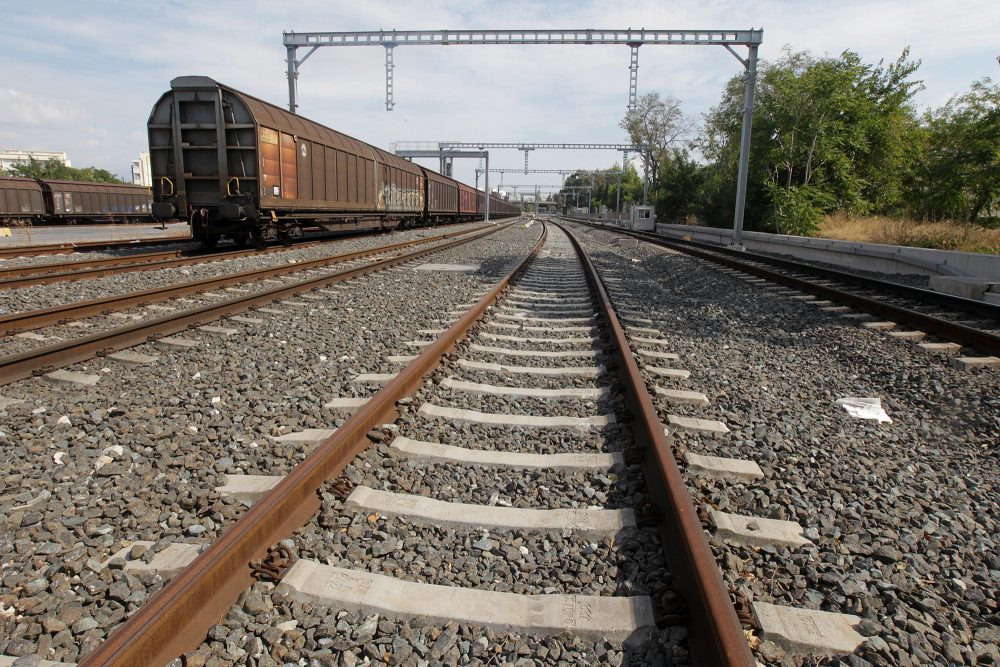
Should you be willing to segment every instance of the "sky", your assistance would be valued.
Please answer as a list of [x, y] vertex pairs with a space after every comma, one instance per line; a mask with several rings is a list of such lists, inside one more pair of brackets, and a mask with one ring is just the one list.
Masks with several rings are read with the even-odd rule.
[[[914, 100], [918, 110], [939, 106], [981, 77], [1000, 79], [1000, 3], [996, 0], [758, 0], [638, 0], [390, 1], [163, 0], [159, 1], [0, 0], [0, 148], [66, 151], [75, 167], [96, 166], [129, 178], [131, 161], [147, 150], [146, 123], [152, 106], [177, 75], [204, 75], [282, 107], [288, 96], [282, 32], [379, 30], [632, 28], [663, 29], [764, 29], [761, 59], [777, 59], [786, 47], [820, 56], [856, 50], [865, 62], [892, 61], [909, 45], [925, 87]], [[302, 64], [299, 82], [300, 115], [383, 148], [402, 141], [585, 143], [628, 143], [619, 124], [627, 108], [630, 52], [628, 46], [552, 46], [406, 46], [395, 49], [395, 110], [385, 111], [385, 52], [381, 47], [321, 48]], [[722, 46], [646, 46], [639, 51], [638, 92], [676, 96], [688, 117], [697, 122], [719, 100], [724, 84], [742, 68]], [[601, 169], [622, 159], [614, 151], [536, 150], [528, 156], [531, 169]], [[558, 174], [503, 174], [503, 184], [559, 184]], [[523, 168], [523, 152], [492, 149], [491, 168]], [[455, 161], [455, 177], [472, 184], [477, 160]], [[436, 170], [436, 159], [420, 161]], [[502, 176], [491, 174], [492, 187]]]

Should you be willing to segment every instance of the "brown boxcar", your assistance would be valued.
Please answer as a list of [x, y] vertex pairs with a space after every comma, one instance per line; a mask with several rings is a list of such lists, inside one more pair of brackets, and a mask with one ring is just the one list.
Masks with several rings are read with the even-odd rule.
[[416, 164], [376, 147], [371, 147], [379, 160], [380, 170], [377, 183], [378, 189], [376, 207], [381, 212], [402, 214], [406, 220], [415, 220], [423, 216], [425, 207], [425, 185], [424, 170]]
[[[490, 218], [509, 217], [516, 214], [513, 209], [516, 208], [495, 195], [490, 194]], [[485, 212], [484, 208], [485, 204], [485, 193], [482, 191], [477, 191], [478, 195], [476, 199], [478, 216], [484, 216]]]
[[15, 177], [0, 177], [0, 221], [4, 224], [28, 224], [37, 222], [47, 214], [41, 185], [35, 179]]
[[459, 183], [459, 198], [460, 196], [459, 208], [460, 216], [464, 219], [471, 219], [475, 217], [478, 212], [476, 190], [473, 188], [463, 183]]
[[148, 187], [124, 184], [52, 180], [40, 180], [47, 206], [52, 221], [69, 223], [84, 222], [134, 222], [149, 217], [151, 212], [151, 196]]
[[299, 235], [304, 224], [321, 226], [332, 230], [392, 227], [404, 221], [423, 218], [425, 181], [419, 166], [358, 140], [219, 83], [205, 76], [176, 77], [152, 110], [148, 125], [156, 216], [163, 218], [177, 215], [190, 219], [194, 237], [211, 246], [224, 234], [242, 241], [293, 237]]
[[459, 192], [460, 184], [452, 179], [443, 176], [428, 169], [424, 169], [424, 175], [426, 180], [425, 217], [428, 223], [455, 219], [459, 212]]

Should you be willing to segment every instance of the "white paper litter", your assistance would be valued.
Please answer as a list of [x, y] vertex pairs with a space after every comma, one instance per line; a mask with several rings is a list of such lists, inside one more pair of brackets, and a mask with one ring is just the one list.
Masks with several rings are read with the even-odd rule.
[[853, 417], [865, 419], [875, 419], [881, 422], [892, 423], [891, 419], [882, 407], [880, 398], [847, 397], [845, 398], [837, 399], [836, 403], [842, 406]]

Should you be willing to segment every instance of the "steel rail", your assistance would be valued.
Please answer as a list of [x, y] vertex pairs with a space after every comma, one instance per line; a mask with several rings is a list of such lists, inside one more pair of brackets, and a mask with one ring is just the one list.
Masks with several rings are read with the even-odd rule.
[[985, 302], [917, 287], [850, 273], [830, 268], [812, 265], [802, 262], [719, 246], [692, 240], [674, 239], [657, 234], [627, 230], [620, 230], [647, 241], [663, 241], [769, 264], [790, 270], [813, 274], [878, 291], [890, 293], [909, 299], [946, 307], [957, 311], [1000, 320], [1000, 305]]
[[0, 317], [0, 335], [18, 333], [23, 331], [61, 323], [73, 319], [170, 299], [198, 292], [242, 283], [251, 280], [287, 275], [413, 246], [417, 246], [480, 231], [484, 226], [478, 226], [468, 230], [447, 233], [422, 239], [415, 239], [370, 249], [265, 269], [252, 270], [214, 278], [208, 278], [81, 302], [64, 304], [36, 310], [13, 313]]
[[674, 457], [673, 440], [665, 432], [607, 291], [592, 261], [573, 234], [563, 226], [557, 224], [568, 236], [583, 264], [588, 282], [597, 294], [600, 314], [613, 338], [612, 353], [625, 393], [626, 405], [633, 418], [631, 426], [636, 442], [643, 454], [643, 469], [648, 489], [659, 513], [658, 524], [675, 585], [684, 596], [688, 606], [690, 649], [697, 664], [732, 667], [754, 667], [755, 662], [728, 591]]
[[468, 234], [462, 238], [332, 274], [306, 280], [287, 286], [189, 310], [152, 320], [34, 349], [0, 358], [0, 386], [57, 368], [82, 361], [147, 342], [161, 336], [169, 335], [245, 311], [254, 306], [262, 306], [307, 290], [315, 289], [403, 263], [424, 255], [442, 251], [492, 234], [513, 224], [509, 223]]
[[[85, 280], [135, 271], [150, 271], [260, 255], [272, 254], [290, 250], [285, 246], [272, 246], [262, 250], [244, 249], [216, 252], [194, 251], [187, 255], [184, 251], [172, 251], [148, 254], [132, 257], [120, 257], [55, 264], [15, 267], [0, 272], [0, 289], [17, 289], [42, 284], [48, 284], [72, 280]], [[295, 245], [296, 248], [310, 247], [323, 241], [310, 239]], [[69, 268], [69, 271], [59, 271], [60, 268]], [[56, 270], [45, 273], [46, 268]], [[158, 260], [154, 255], [162, 255]]]
[[191, 237], [172, 236], [144, 239], [137, 239], [125, 241], [110, 241], [72, 242], [8, 247], [0, 248], [0, 258], [53, 255], [95, 251], [106, 249], [116, 249], [185, 242], [191, 242]]
[[372, 398], [232, 525], [188, 566], [138, 610], [80, 663], [80, 667], [133, 667], [137, 665], [162, 665], [183, 653], [197, 648], [211, 627], [225, 615], [241, 594], [252, 582], [250, 563], [263, 557], [267, 548], [285, 538], [315, 515], [320, 507], [319, 490], [326, 480], [336, 478], [357, 454], [372, 444], [366, 436], [373, 429], [398, 417], [396, 402], [421, 387], [425, 378], [479, 320], [512, 280], [525, 269], [544, 243], [548, 229], [543, 225], [539, 238], [525, 259]]
[[[976, 349], [985, 354], [1000, 355], [1000, 336], [985, 331], [891, 304], [880, 300], [862, 296], [848, 291], [816, 283], [725, 256], [721, 256], [713, 251], [707, 251], [655, 237], [645, 237], [633, 232], [628, 234], [650, 243], [742, 271], [807, 293], [843, 304], [864, 312], [898, 323], [906, 324], [943, 339]], [[592, 225], [596, 229], [607, 229], [600, 226]], [[990, 304], [983, 304], [987, 307], [996, 308]], [[608, 230], [618, 232], [626, 230]]]
[[74, 270], [80, 270], [108, 266], [139, 264], [172, 259], [183, 255], [183, 250], [147, 253], [130, 256], [106, 257], [69, 262], [57, 263], [22, 265], [0, 270], [0, 288], [4, 287], [6, 282], [10, 280], [36, 275], [68, 273]]

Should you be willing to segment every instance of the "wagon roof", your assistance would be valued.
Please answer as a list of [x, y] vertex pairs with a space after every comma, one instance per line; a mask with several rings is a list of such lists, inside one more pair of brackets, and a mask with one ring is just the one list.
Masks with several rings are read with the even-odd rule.
[[143, 192], [149, 193], [149, 188], [145, 186], [121, 183], [94, 182], [86, 181], [74, 181], [51, 179], [43, 179], [42, 183], [49, 187], [57, 186], [59, 190], [73, 192], [100, 190], [125, 190], [135, 194], [139, 194]]
[[18, 177], [0, 177], [0, 188], [8, 189], [27, 190], [40, 190], [41, 188], [39, 184], [32, 178]]

